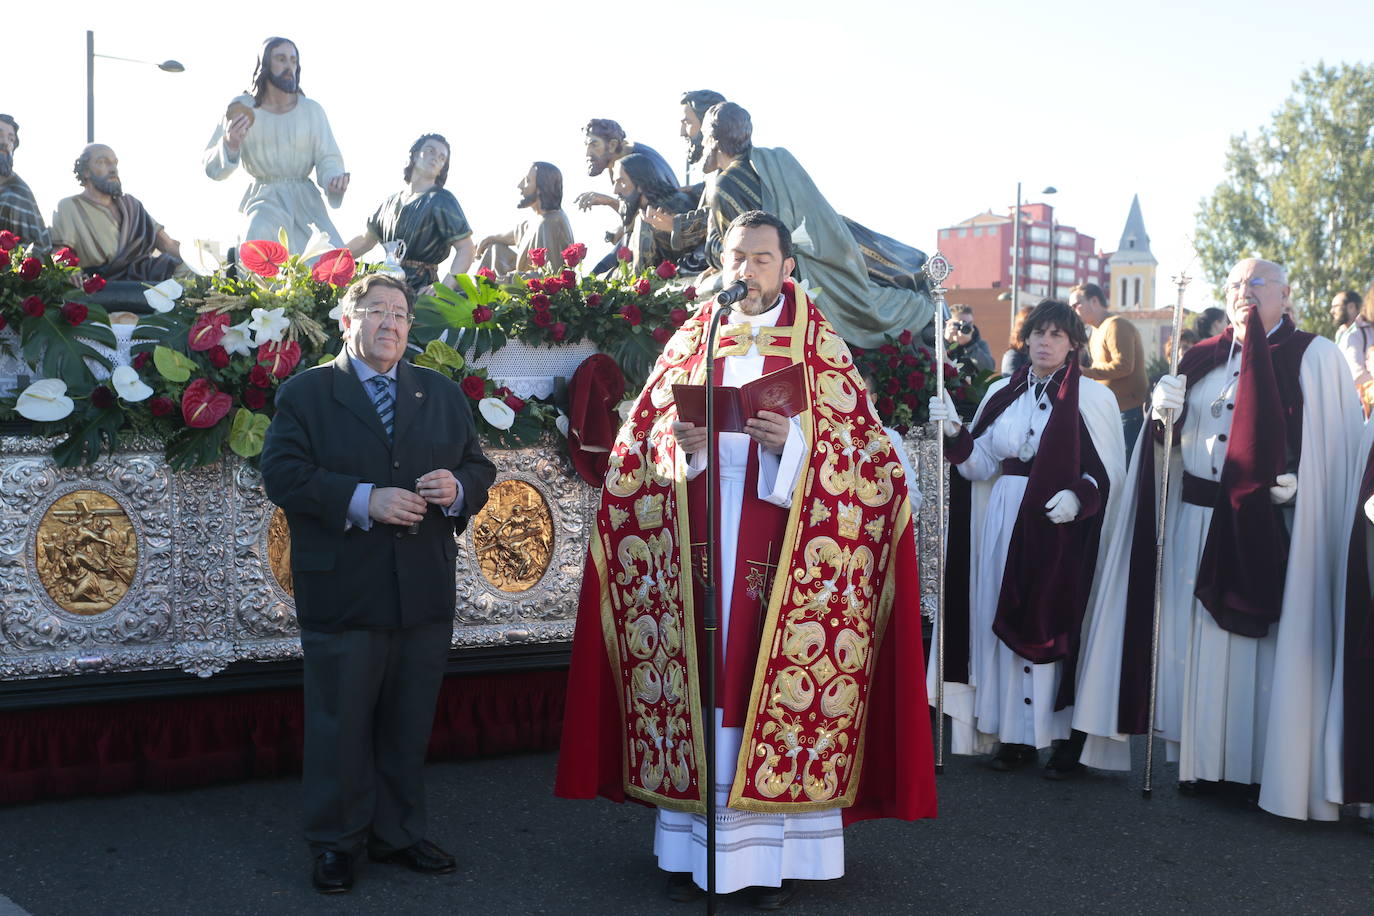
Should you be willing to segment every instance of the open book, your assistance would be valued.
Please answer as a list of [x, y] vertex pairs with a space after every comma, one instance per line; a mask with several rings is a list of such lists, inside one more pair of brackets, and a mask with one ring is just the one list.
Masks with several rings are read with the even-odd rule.
[[[716, 386], [714, 403], [716, 427], [721, 432], [744, 432], [746, 421], [756, 416], [760, 410], [767, 410], [789, 418], [807, 409], [805, 370], [803, 363], [794, 363], [786, 368], [767, 374], [740, 387]], [[705, 385], [673, 384], [673, 391], [681, 421], [704, 427], [706, 422]]]

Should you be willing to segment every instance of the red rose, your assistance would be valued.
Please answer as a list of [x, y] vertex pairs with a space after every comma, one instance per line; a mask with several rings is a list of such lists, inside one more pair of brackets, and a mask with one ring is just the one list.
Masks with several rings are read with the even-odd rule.
[[560, 277], [564, 287], [570, 289], [575, 287], [578, 282], [578, 277], [575, 271], [567, 268], [562, 270]]
[[536, 278], [532, 278], [527, 280], [526, 281], [526, 285], [529, 290], [534, 291], [540, 291], [543, 287], [542, 281]]
[[530, 297], [530, 305], [538, 312], [547, 312], [550, 306], [550, 300], [547, 295], [541, 293]]
[[497, 280], [495, 273], [489, 268], [485, 267], [482, 267], [477, 270], [476, 275], [489, 281], [490, 283], [495, 284]]
[[0, 251], [8, 252], [17, 246], [21, 239], [12, 232], [8, 230], [0, 230]]
[[22, 280], [27, 281], [32, 281], [38, 278], [43, 269], [43, 264], [39, 259], [31, 257], [25, 257], [21, 263], [19, 270], [19, 275]]
[[906, 378], [906, 383], [909, 388], [919, 389], [924, 386], [924, 375], [918, 371], [911, 371]]
[[674, 328], [680, 327], [689, 317], [687, 310], [680, 308], [673, 308], [669, 314], [669, 319]]
[[901, 362], [899, 357], [895, 355], [892, 355], [887, 357], [887, 366], [891, 369], [896, 369], [900, 366]]
[[904, 330], [899, 337], [899, 342], [903, 345], [909, 345], [912, 343], [913, 337], [911, 330]]
[[617, 249], [616, 256], [619, 261], [628, 262], [633, 259], [633, 252], [627, 247], [621, 246]]
[[563, 284], [561, 279], [557, 277], [551, 277], [544, 281], [542, 288], [545, 293], [549, 295], [555, 295], [563, 289]]
[[312, 277], [316, 282], [339, 287], [347, 285], [355, 274], [355, 261], [348, 248], [338, 248], [327, 252], [319, 257], [311, 272]]
[[106, 285], [105, 279], [98, 275], [91, 275], [84, 280], [83, 285], [83, 290], [88, 294], [92, 294], [100, 292]]
[[561, 322], [555, 322], [551, 327], [551, 339], [555, 342], [561, 342], [565, 339], [567, 331], [567, 327], [565, 323]]
[[522, 399], [512, 393], [507, 393], [503, 399], [504, 403], [517, 413], [521, 412], [526, 407], [526, 402]]
[[602, 301], [602, 296], [596, 293], [592, 293], [586, 297], [586, 303], [587, 307], [592, 308], [598, 307]]
[[620, 309], [619, 314], [626, 319], [630, 326], [638, 326], [642, 321], [642, 314], [639, 308], [631, 302]]
[[53, 255], [54, 262], [68, 267], [77, 267], [80, 263], [78, 255], [68, 247], [65, 246], [58, 249]]
[[164, 396], [158, 396], [150, 399], [148, 403], [150, 411], [154, 416], [165, 416], [171, 413], [175, 406], [174, 402], [170, 399]]
[[212, 366], [217, 369], [222, 369], [227, 367], [230, 362], [230, 356], [224, 347], [216, 345], [208, 350], [207, 355]]
[[661, 345], [666, 343], [672, 336], [672, 332], [669, 328], [659, 327], [651, 330], [651, 337]]
[[107, 409], [114, 406], [115, 402], [114, 395], [108, 387], [101, 385], [92, 389], [90, 397], [92, 406], [98, 409]]
[[0, 314], [0, 330], [3, 330], [8, 324], [7, 320]]
[[280, 379], [287, 378], [301, 360], [301, 348], [299, 343], [295, 341], [266, 342], [258, 348], [257, 359], [258, 363], [266, 366], [273, 375]]
[[889, 378], [884, 386], [887, 393], [890, 394], [897, 394], [900, 390], [900, 382], [895, 378]]
[[267, 393], [262, 388], [254, 387], [249, 387], [243, 393], [241, 399], [245, 407], [254, 410], [258, 410], [265, 406], [267, 399]]
[[899, 354], [899, 350], [895, 345], [889, 344], [883, 344], [878, 351], [884, 355], [890, 356]]
[[491, 320], [494, 313], [492, 309], [486, 306], [479, 306], [473, 309], [472, 315], [474, 323], [481, 324]]
[[677, 266], [670, 261], [665, 260], [659, 264], [656, 269], [656, 273], [661, 279], [668, 280], [674, 278], [677, 274]]
[[946, 363], [944, 366], [944, 375], [948, 378], [953, 378], [957, 376], [957, 371], [952, 364]]
[[536, 309], [532, 314], [532, 321], [535, 326], [542, 328], [548, 328], [553, 322], [550, 313], [546, 310], [540, 310]]
[[635, 288], [637, 293], [642, 296], [647, 295], [651, 292], [652, 288], [649, 278], [645, 277], [639, 280]]
[[901, 397], [907, 406], [913, 409], [913, 410], [917, 408], [919, 402], [918, 395], [914, 392], [907, 392]]
[[45, 311], [45, 305], [40, 297], [33, 295], [24, 299], [20, 306], [28, 317], [39, 317], [43, 315]]
[[248, 376], [250, 385], [260, 388], [266, 388], [270, 387], [271, 381], [271, 376], [267, 369], [264, 365], [258, 364], [250, 368], [249, 377]]
[[485, 392], [485, 383], [484, 379], [476, 375], [468, 375], [462, 379], [460, 386], [465, 394], [472, 399], [477, 400], [482, 398]]
[[199, 314], [188, 332], [188, 347], [193, 351], [207, 351], [219, 345], [229, 327], [230, 319], [228, 313], [211, 311]]
[[890, 417], [895, 409], [895, 404], [890, 397], [884, 396], [879, 398], [876, 405], [879, 412], [882, 417]]
[[585, 244], [579, 243], [575, 243], [562, 250], [562, 255], [563, 262], [569, 267], [575, 267], [585, 258], [587, 250]]
[[904, 354], [903, 355], [902, 360], [904, 365], [909, 368], [912, 368], [918, 365], [918, 361], [915, 355], [909, 352]]
[[683, 293], [684, 297], [689, 301], [694, 301], [697, 296], [697, 289], [693, 286], [688, 286]]
[[181, 406], [183, 418], [189, 428], [210, 428], [217, 424], [230, 410], [233, 402], [231, 396], [218, 390], [208, 379], [200, 378], [191, 382], [184, 391]]
[[250, 271], [266, 278], [276, 277], [280, 267], [287, 260], [288, 252], [286, 248], [276, 241], [264, 240], [251, 240], [241, 244], [238, 249], [238, 256], [241, 263]]
[[529, 250], [529, 259], [532, 264], [537, 267], [541, 267], [545, 266], [547, 259], [547, 248], [533, 248]]
[[88, 316], [88, 307], [83, 304], [72, 302], [66, 302], [61, 309], [61, 316], [70, 326], [78, 326], [85, 321]]
[[11, 264], [11, 257], [9, 254], [8, 250], [0, 249], [0, 270], [7, 270]]
[[142, 370], [152, 359], [152, 352], [148, 350], [144, 350], [134, 355], [132, 361], [132, 367], [138, 370]]

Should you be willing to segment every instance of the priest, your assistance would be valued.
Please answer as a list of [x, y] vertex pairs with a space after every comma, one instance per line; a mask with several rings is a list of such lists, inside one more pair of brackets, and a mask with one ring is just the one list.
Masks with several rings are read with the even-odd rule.
[[[776, 216], [756, 210], [739, 215], [725, 236], [726, 280], [745, 282], [749, 292], [722, 330], [715, 358], [718, 383], [733, 387], [799, 362], [805, 367], [804, 411], [792, 419], [764, 410], [748, 421], [745, 433], [722, 433], [709, 471], [705, 430], [679, 419], [672, 385], [704, 381], [704, 335], [717, 305], [710, 301], [671, 338], [614, 444], [589, 551], [576, 629], [556, 793], [564, 797], [630, 799], [658, 806], [654, 848], [672, 899], [688, 900], [706, 885], [704, 731], [715, 729], [717, 888], [722, 894], [749, 887], [756, 907], [776, 908], [792, 894], [796, 879], [832, 879], [843, 875], [843, 824], [872, 817], [922, 818], [935, 815], [932, 748], [925, 703], [914, 531], [901, 464], [873, 411], [846, 346], [803, 293], [786, 279], [793, 269], [790, 233]], [[712, 645], [701, 625], [703, 594], [696, 577], [708, 548], [717, 551], [721, 626]], [[702, 709], [702, 656], [711, 650], [718, 656], [715, 709]], [[718, 530], [706, 530], [704, 505], [708, 485], [719, 489]]]

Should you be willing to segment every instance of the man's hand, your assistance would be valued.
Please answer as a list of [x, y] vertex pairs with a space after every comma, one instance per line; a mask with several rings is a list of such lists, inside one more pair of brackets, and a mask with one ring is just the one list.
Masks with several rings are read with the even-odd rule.
[[441, 508], [447, 508], [452, 504], [457, 496], [457, 480], [448, 468], [440, 468], [427, 473], [417, 480], [417, 493], [426, 501]]
[[1046, 514], [1049, 520], [1055, 524], [1063, 524], [1075, 520], [1081, 509], [1081, 504], [1077, 496], [1070, 489], [1065, 489], [1058, 492], [1045, 504]]
[[662, 232], [672, 232], [674, 221], [673, 214], [664, 207], [649, 206], [645, 211], [644, 218], [653, 229]]
[[250, 120], [244, 115], [239, 115], [227, 121], [225, 129], [225, 141], [226, 147], [231, 154], [238, 155], [243, 142], [250, 127]]
[[672, 424], [673, 432], [680, 448], [685, 452], [690, 454], [706, 447], [707, 443], [707, 432], [705, 427], [679, 421]]
[[1166, 415], [1172, 414], [1176, 420], [1178, 412], [1182, 410], [1185, 401], [1186, 381], [1185, 376], [1163, 375], [1157, 383], [1151, 396], [1151, 417], [1164, 422]]
[[374, 487], [369, 498], [368, 513], [373, 520], [390, 525], [410, 525], [421, 522], [427, 509], [426, 500], [418, 494], [402, 488], [392, 487], [380, 488]]
[[344, 172], [331, 179], [327, 184], [327, 189], [330, 194], [341, 195], [345, 193], [350, 183], [350, 173]]
[[1275, 485], [1270, 488], [1271, 502], [1275, 505], [1283, 505], [1292, 502], [1295, 497], [1298, 483], [1296, 475], [1291, 473], [1286, 473], [1276, 476]]
[[616, 198], [596, 192], [585, 192], [578, 195], [575, 201], [580, 210], [586, 211], [597, 205], [607, 206], [615, 209], [619, 209], [619, 202]]
[[788, 438], [790, 423], [788, 419], [780, 414], [762, 409], [755, 417], [745, 421], [745, 431], [751, 438], [766, 450], [775, 454], [781, 454]]

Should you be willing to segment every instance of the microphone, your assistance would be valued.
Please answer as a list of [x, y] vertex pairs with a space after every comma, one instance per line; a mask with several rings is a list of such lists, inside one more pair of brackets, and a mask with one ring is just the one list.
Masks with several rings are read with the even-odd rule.
[[716, 300], [721, 307], [728, 307], [748, 296], [748, 288], [744, 280], [740, 280], [723, 290], [717, 295]]

